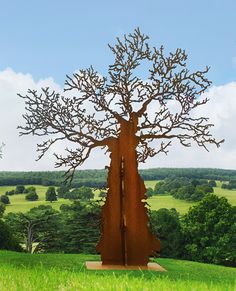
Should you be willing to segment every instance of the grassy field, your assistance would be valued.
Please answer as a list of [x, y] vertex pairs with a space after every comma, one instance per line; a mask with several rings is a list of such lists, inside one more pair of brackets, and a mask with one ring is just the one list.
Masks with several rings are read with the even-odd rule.
[[[65, 204], [72, 203], [67, 199], [58, 199], [58, 201], [52, 202], [45, 201], [45, 194], [47, 190], [48, 187], [39, 185], [26, 185], [26, 187], [32, 186], [36, 187], [36, 190], [39, 197], [39, 201], [29, 201], [25, 200], [25, 194], [20, 194], [9, 196], [11, 203], [10, 205], [7, 205], [5, 214], [6, 213], [13, 212], [25, 212], [32, 208], [32, 207], [36, 207], [43, 204], [44, 205], [50, 205], [54, 208], [58, 210], [61, 205], [61, 204]], [[1, 186], [0, 189], [0, 195], [4, 195], [6, 191], [12, 190], [16, 187], [12, 186]]]
[[232, 190], [224, 189], [217, 187], [215, 188], [214, 189], [214, 193], [219, 196], [222, 197], [226, 197], [228, 200], [232, 205], [236, 205], [236, 190]]
[[150, 187], [154, 189], [155, 186], [158, 181], [159, 183], [159, 180], [146, 180], [148, 181], [144, 181], [146, 188]]
[[[152, 210], [157, 210], [161, 208], [167, 208], [169, 209], [174, 208], [181, 214], [183, 214], [187, 212], [189, 208], [190, 207], [196, 203], [187, 202], [185, 201], [173, 198], [171, 195], [156, 195], [148, 199], [148, 203], [150, 206]], [[145, 185], [147, 188], [150, 187], [154, 189], [155, 186], [158, 181], [159, 180], [154, 180], [152, 181], [145, 181]]]
[[171, 195], [161, 195], [159, 196], [154, 196], [148, 199], [148, 203], [150, 206], [151, 210], [157, 210], [161, 208], [167, 208], [169, 209], [174, 208], [181, 214], [183, 214], [187, 212], [190, 206], [194, 205], [195, 203], [188, 202], [181, 200], [173, 198]]
[[52, 291], [57, 290], [61, 291], [86, 290], [103, 290], [107, 291], [111, 290], [115, 291], [132, 290], [137, 291], [152, 290], [150, 291], [161, 290], [188, 291], [195, 290], [200, 291], [204, 290], [221, 291], [225, 290], [232, 291], [236, 289], [236, 269], [219, 266], [187, 261], [168, 259], [157, 259], [156, 261], [165, 268], [168, 272], [138, 271], [102, 271], [86, 270], [83, 263], [88, 260], [99, 260], [99, 256], [95, 255], [73, 254], [31, 254], [0, 251], [0, 291], [12, 290], [17, 291], [35, 291], [48, 290]]
[[[29, 210], [30, 208], [35, 207], [42, 204], [46, 205], [50, 205], [54, 208], [58, 210], [61, 204], [67, 204], [72, 202], [67, 199], [58, 199], [58, 201], [52, 203], [45, 201], [45, 194], [48, 187], [39, 185], [33, 185], [36, 189], [39, 196], [39, 201], [25, 201], [25, 194], [21, 194], [10, 196], [11, 205], [7, 205], [5, 213], [14, 212], [19, 212], [17, 211], [25, 212]], [[157, 210], [161, 208], [176, 208], [177, 211], [182, 214], [187, 212], [190, 206], [197, 204], [195, 203], [188, 202], [181, 200], [176, 199], [169, 195], [156, 195], [147, 200], [152, 210]], [[236, 205], [236, 190], [229, 190], [220, 188], [221, 184], [220, 182], [217, 182], [217, 187], [214, 188], [214, 193], [219, 196], [223, 196], [227, 198], [232, 205]], [[0, 186], [0, 195], [6, 194], [4, 193], [15, 188], [14, 186]], [[146, 187], [150, 187], [154, 188], [155, 184], [159, 181], [145, 181]], [[98, 189], [95, 192], [95, 199], [98, 199]], [[26, 185], [27, 187], [32, 185]]]
[[[190, 207], [197, 204], [198, 203], [189, 202], [173, 198], [171, 195], [156, 195], [147, 200], [152, 210], [157, 210], [161, 208], [168, 208], [168, 209], [172, 208], [176, 208], [177, 211], [182, 214], [186, 213]], [[214, 188], [214, 194], [215, 194], [221, 197], [226, 197], [228, 200], [232, 205], [236, 205], [236, 190], [232, 190], [224, 189], [221, 188], [222, 183], [219, 181], [217, 181], [217, 187]], [[146, 188], [147, 187], [149, 187], [154, 188], [155, 184], [159, 181], [155, 180], [157, 181], [145, 181]]]

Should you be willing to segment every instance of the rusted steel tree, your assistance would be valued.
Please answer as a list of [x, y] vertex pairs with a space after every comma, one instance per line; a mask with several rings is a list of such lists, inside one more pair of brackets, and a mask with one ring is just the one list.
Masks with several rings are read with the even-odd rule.
[[[97, 248], [101, 255], [103, 264], [146, 265], [150, 255], [160, 250], [160, 243], [150, 232], [148, 226], [147, 210], [145, 206], [145, 186], [138, 173], [138, 163], [161, 152], [166, 153], [173, 139], [177, 140], [184, 146], [190, 146], [192, 141], [206, 149], [207, 144], [214, 144], [218, 147], [222, 141], [217, 142], [208, 129], [213, 125], [208, 123], [208, 117], [195, 117], [191, 115], [192, 110], [206, 103], [208, 99], [199, 99], [200, 95], [212, 84], [205, 76], [209, 68], [195, 72], [190, 72], [186, 66], [187, 55], [184, 50], [178, 49], [166, 56], [163, 47], [159, 49], [150, 47], [148, 43], [148, 36], [142, 34], [138, 28], [132, 33], [120, 40], [118, 37], [115, 46], [109, 46], [115, 58], [114, 63], [109, 66], [107, 78], [102, 77], [92, 67], [78, 72], [71, 77], [67, 76], [65, 84], [65, 91], [71, 90], [77, 93], [76, 97], [63, 96], [46, 88], [40, 93], [29, 89], [27, 96], [21, 96], [25, 101], [27, 113], [23, 116], [26, 122], [26, 126], [21, 126], [21, 134], [32, 134], [42, 136], [50, 135], [49, 139], [38, 145], [40, 159], [56, 141], [65, 140], [76, 144], [77, 148], [67, 149], [66, 157], [55, 154], [57, 158], [56, 167], [67, 166], [69, 175], [87, 159], [94, 148], [99, 147], [106, 147], [110, 154], [111, 162], [108, 174], [108, 196], [102, 211], [103, 221], [101, 238]], [[145, 80], [137, 76], [138, 70], [143, 63], [147, 74]]]

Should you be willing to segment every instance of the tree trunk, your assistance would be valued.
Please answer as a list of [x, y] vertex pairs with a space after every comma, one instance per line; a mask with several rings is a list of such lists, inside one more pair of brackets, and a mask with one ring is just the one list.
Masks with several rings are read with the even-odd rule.
[[114, 140], [109, 149], [111, 152], [111, 162], [108, 175], [108, 193], [107, 198], [102, 210], [102, 233], [101, 238], [97, 246], [97, 250], [101, 253], [101, 257], [103, 264], [139, 265], [147, 265], [149, 260], [149, 256], [160, 250], [160, 242], [150, 232], [148, 228], [148, 221], [147, 210], [145, 206], [146, 194], [145, 196], [146, 189], [143, 181], [139, 175], [138, 170], [137, 156], [136, 149], [137, 143], [135, 122], [124, 121], [121, 125], [120, 135], [118, 139]]
[[33, 238], [32, 240], [33, 234], [33, 229], [32, 231], [33, 226], [32, 226], [31, 222], [29, 222], [27, 230], [27, 236], [26, 249], [28, 253], [32, 253], [32, 244]]

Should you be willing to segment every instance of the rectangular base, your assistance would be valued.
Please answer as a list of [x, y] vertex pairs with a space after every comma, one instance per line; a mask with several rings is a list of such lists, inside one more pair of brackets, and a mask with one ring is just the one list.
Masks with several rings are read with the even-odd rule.
[[151, 262], [146, 265], [148, 266], [144, 266], [128, 265], [129, 266], [121, 265], [103, 265], [101, 261], [96, 262], [92, 261], [87, 261], [86, 263], [85, 261], [86, 268], [90, 270], [142, 270], [159, 271], [163, 272], [166, 271], [166, 270], [158, 264], [156, 263]]

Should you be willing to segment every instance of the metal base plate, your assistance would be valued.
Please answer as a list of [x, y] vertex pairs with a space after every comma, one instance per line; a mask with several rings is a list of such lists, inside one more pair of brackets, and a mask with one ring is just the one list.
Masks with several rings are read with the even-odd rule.
[[158, 264], [156, 263], [151, 262], [146, 265], [148, 266], [144, 266], [128, 265], [129, 266], [121, 265], [103, 265], [101, 261], [96, 261], [98, 262], [92, 261], [87, 261], [86, 263], [85, 261], [86, 268], [90, 270], [142, 270], [159, 271], [163, 272], [166, 271], [166, 270]]

